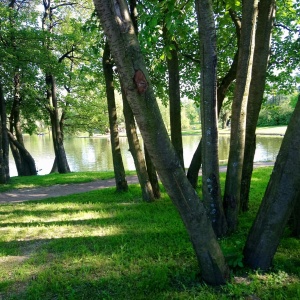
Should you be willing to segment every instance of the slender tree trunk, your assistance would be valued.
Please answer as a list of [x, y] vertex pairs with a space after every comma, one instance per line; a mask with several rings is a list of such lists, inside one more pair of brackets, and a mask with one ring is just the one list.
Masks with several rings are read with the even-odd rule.
[[[145, 159], [147, 170], [148, 175], [152, 188], [153, 194], [156, 199], [160, 199], [160, 189], [159, 187], [157, 175], [155, 167], [152, 161], [144, 144], [144, 149]], [[138, 37], [138, 20], [137, 1], [135, 0], [129, 0], [130, 11], [130, 15], [135, 31], [135, 32]]]
[[158, 179], [156, 170], [154, 165], [152, 161], [145, 145], [144, 143], [144, 151], [146, 164], [148, 176], [152, 187], [153, 194], [155, 199], [160, 199], [161, 195]]
[[282, 142], [274, 167], [273, 171], [264, 196], [258, 213], [248, 236], [244, 250], [244, 260], [247, 265], [254, 269], [266, 270], [270, 267], [281, 237], [291, 213], [300, 197], [300, 143], [300, 95], [299, 99]]
[[48, 111], [49, 111], [51, 123], [52, 135], [55, 157], [57, 164], [57, 168], [59, 173], [69, 173], [70, 171], [63, 143], [63, 132], [62, 134], [57, 104], [56, 91], [56, 87], [55, 80], [53, 75], [46, 75], [47, 92], [47, 96], [49, 103]]
[[168, 31], [164, 23], [163, 29], [164, 35], [164, 40], [166, 45], [172, 44], [172, 49], [170, 52], [171, 58], [167, 57], [168, 80], [169, 96], [170, 123], [171, 140], [177, 154], [181, 162], [182, 166], [184, 170], [183, 148], [182, 139], [181, 116], [181, 109], [180, 86], [179, 64], [178, 51], [178, 47], [176, 43], [170, 39]]
[[[235, 80], [236, 76], [237, 67], [238, 59], [238, 52], [237, 52], [234, 57], [230, 69], [218, 85], [217, 91], [218, 111], [218, 116], [220, 113], [220, 111], [228, 89], [233, 81]], [[201, 139], [196, 150], [194, 154], [193, 155], [190, 165], [188, 169], [187, 176], [190, 182], [194, 188], [196, 188], [198, 180], [198, 175], [201, 167], [202, 161], [202, 142]], [[237, 27], [237, 34], [239, 40], [239, 31]], [[235, 21], [236, 27], [240, 25], [236, 22]]]
[[290, 221], [290, 226], [292, 230], [292, 236], [293, 236], [300, 239], [300, 192], [297, 197], [296, 203], [294, 209], [293, 209]]
[[110, 131], [110, 137], [115, 178], [116, 184], [116, 190], [119, 192], [124, 192], [128, 190], [128, 186], [125, 175], [125, 171], [120, 149], [119, 142], [119, 137], [117, 121], [117, 116], [115, 100], [113, 78], [113, 72], [112, 65], [110, 57], [110, 51], [108, 43], [106, 42], [103, 54], [103, 70], [105, 79], [108, 110], [109, 117]]
[[9, 182], [10, 178], [9, 169], [9, 143], [7, 134], [6, 119], [6, 111], [5, 102], [1, 80], [0, 81], [0, 182], [1, 184], [5, 184]]
[[122, 87], [123, 111], [125, 119], [127, 137], [129, 145], [129, 149], [133, 157], [136, 170], [139, 182], [141, 187], [143, 200], [149, 202], [154, 201], [154, 196], [147, 172], [145, 160], [141, 149], [137, 133], [136, 126], [133, 113], [127, 100], [126, 95]]
[[100, 18], [103, 29], [108, 39], [113, 57], [116, 63], [123, 87], [130, 105], [142, 134], [143, 139], [160, 178], [174, 204], [178, 210], [190, 236], [199, 263], [201, 267], [202, 276], [205, 281], [211, 284], [220, 284], [225, 283], [228, 275], [228, 268], [212, 227], [211, 223], [206, 214], [205, 208], [187, 179], [181, 165], [177, 155], [170, 141], [159, 110], [140, 48], [129, 14], [126, 2], [123, 0], [114, 1], [100, 0], [94, 0], [96, 10]]
[[202, 169], [202, 188], [203, 200], [209, 217], [211, 221], [215, 232], [218, 237], [225, 235], [227, 230], [227, 225], [222, 204], [220, 183], [219, 176], [218, 134], [217, 101], [217, 65], [216, 42], [216, 36], [212, 4], [211, 0], [196, 0], [196, 9], [198, 18], [198, 22], [200, 41], [201, 65], [201, 80], [200, 87], [202, 138], [202, 152], [203, 158]]
[[241, 185], [241, 211], [247, 211], [248, 209], [250, 186], [253, 168], [253, 163], [256, 146], [256, 139], [255, 132], [263, 98], [266, 78], [266, 71], [269, 57], [271, 37], [271, 32], [273, 25], [273, 21], [275, 13], [275, 0], [268, 0], [259, 2], [259, 8], [257, 25], [255, 46], [252, 72], [253, 74], [251, 81], [247, 110], [246, 130], [244, 158]]
[[246, 112], [252, 68], [253, 57], [256, 20], [258, 0], [244, 0], [243, 3], [242, 13], [243, 17], [242, 21], [241, 36], [239, 46], [239, 53], [237, 75], [236, 86], [234, 94], [234, 99], [232, 105], [230, 148], [227, 172], [224, 196], [224, 205], [226, 217], [228, 224], [228, 231], [233, 232], [236, 230], [238, 222], [238, 215], [240, 204], [241, 178], [244, 155], [245, 136], [246, 116]]
[[[19, 176], [25, 176], [36, 175], [37, 173], [35, 162], [33, 158], [30, 154], [25, 148], [22, 132], [20, 118], [20, 107], [21, 103], [20, 88], [20, 76], [19, 72], [16, 72], [14, 78], [14, 98], [9, 120], [9, 129], [10, 133], [9, 138], [11, 151], [13, 155], [18, 173]], [[12, 135], [15, 133], [16, 138]]]

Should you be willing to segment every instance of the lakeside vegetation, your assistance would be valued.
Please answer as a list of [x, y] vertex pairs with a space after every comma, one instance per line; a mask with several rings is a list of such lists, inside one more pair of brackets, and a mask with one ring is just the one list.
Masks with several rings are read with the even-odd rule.
[[[266, 273], [252, 271], [242, 266], [242, 250], [247, 234], [255, 216], [273, 168], [267, 167], [254, 170], [250, 198], [250, 211], [241, 215], [238, 231], [230, 236], [220, 240], [221, 245], [231, 269], [231, 278], [226, 285], [216, 288], [210, 287], [200, 281], [196, 259], [190, 241], [178, 214], [164, 191], [160, 200], [150, 204], [142, 201], [139, 185], [130, 185], [129, 192], [117, 194], [114, 188], [38, 201], [0, 205], [0, 224], [1, 228], [0, 251], [0, 298], [7, 300], [18, 299], [177, 299], [300, 299], [300, 240], [290, 238], [288, 228], [276, 254], [272, 270]], [[59, 174], [31, 177], [30, 181], [35, 182], [35, 186], [60, 182], [81, 182], [95, 179], [100, 173], [83, 173]], [[13, 184], [21, 186], [25, 182], [23, 177], [16, 177]], [[221, 180], [224, 187], [225, 174], [221, 173]], [[102, 178], [110, 175], [105, 173]]]

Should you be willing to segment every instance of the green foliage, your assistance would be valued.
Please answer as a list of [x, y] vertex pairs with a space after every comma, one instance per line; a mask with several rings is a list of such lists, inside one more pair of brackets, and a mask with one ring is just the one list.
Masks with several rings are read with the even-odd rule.
[[286, 104], [280, 106], [274, 105], [265, 105], [262, 109], [259, 116], [258, 122], [257, 126], [273, 126], [284, 125], [288, 125], [292, 114], [293, 112], [293, 108], [288, 104], [290, 103], [284, 103]]

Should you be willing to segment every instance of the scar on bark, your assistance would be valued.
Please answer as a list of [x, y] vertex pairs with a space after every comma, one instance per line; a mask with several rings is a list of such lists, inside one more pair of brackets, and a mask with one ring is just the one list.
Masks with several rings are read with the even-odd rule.
[[148, 87], [148, 83], [143, 72], [141, 70], [137, 70], [135, 73], [134, 77], [134, 81], [137, 87], [139, 94], [141, 94], [145, 93]]

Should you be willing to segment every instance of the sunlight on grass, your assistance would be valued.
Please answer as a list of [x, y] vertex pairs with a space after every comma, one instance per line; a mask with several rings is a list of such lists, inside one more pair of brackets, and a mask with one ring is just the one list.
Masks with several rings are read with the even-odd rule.
[[[0, 205], [0, 297], [6, 300], [75, 299], [197, 299], [300, 299], [300, 241], [289, 237], [287, 232], [280, 245], [276, 254], [273, 269], [266, 273], [254, 272], [240, 266], [243, 246], [264, 191], [271, 168], [263, 168], [254, 172], [254, 180], [251, 189], [250, 211], [242, 215], [240, 219], [239, 230], [234, 234], [221, 240], [220, 243], [231, 269], [231, 278], [227, 284], [217, 289], [206, 285], [200, 281], [199, 269], [191, 243], [177, 212], [166, 194], [162, 191], [162, 199], [150, 204], [142, 201], [139, 185], [131, 185], [128, 193], [115, 193], [115, 189], [98, 190], [79, 195], [73, 195], [38, 201]], [[221, 174], [222, 184], [226, 175]]]

